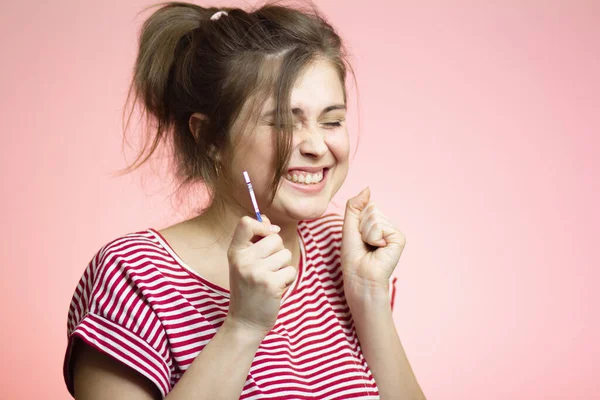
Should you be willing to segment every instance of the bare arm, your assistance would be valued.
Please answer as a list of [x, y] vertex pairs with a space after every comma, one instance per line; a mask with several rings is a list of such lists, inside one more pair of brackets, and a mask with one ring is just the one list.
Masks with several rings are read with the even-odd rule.
[[[224, 324], [196, 358], [166, 398], [170, 400], [185, 399], [239, 399], [242, 391], [253, 359], [262, 339], [255, 331], [248, 330], [226, 319]], [[151, 400], [162, 398], [159, 391], [151, 381], [134, 370], [89, 346], [80, 344], [76, 357], [73, 374], [75, 396], [76, 400], [102, 400], [106, 399]]]
[[353, 288], [345, 285], [346, 296], [353, 318], [358, 338], [368, 365], [372, 372], [379, 389], [381, 399], [425, 400], [426, 399], [418, 383], [407, 358], [394, 324], [391, 307], [388, 288]]
[[95, 400], [108, 399], [154, 400], [162, 398], [156, 386], [148, 379], [133, 369], [88, 345], [79, 340], [74, 346], [73, 361], [74, 368], [73, 373], [73, 384], [76, 399]]

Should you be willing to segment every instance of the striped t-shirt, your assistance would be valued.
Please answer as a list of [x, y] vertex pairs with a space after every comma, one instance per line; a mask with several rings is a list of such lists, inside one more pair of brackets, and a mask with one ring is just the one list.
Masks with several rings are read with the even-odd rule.
[[[139, 372], [156, 385], [163, 397], [167, 395], [196, 357], [216, 333], [226, 317], [229, 303], [229, 291], [204, 279], [182, 261], [157, 230], [151, 228], [122, 236], [107, 243], [93, 256], [75, 290], [68, 314], [68, 344], [64, 362], [64, 378], [69, 391], [73, 394], [72, 369], [70, 363], [72, 345], [76, 337]], [[299, 221], [298, 226], [301, 254], [298, 276], [283, 298], [276, 324], [260, 344], [248, 374], [240, 399], [379, 399], [378, 389], [360, 348], [351, 315], [344, 296], [342, 275], [340, 267], [340, 251], [343, 217], [330, 214], [311, 221]], [[396, 280], [393, 276], [390, 287], [390, 299], [393, 307]]]

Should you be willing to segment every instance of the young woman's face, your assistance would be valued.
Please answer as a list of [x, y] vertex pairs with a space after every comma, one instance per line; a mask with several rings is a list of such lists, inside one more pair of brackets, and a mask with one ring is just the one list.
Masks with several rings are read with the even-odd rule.
[[347, 128], [343, 86], [335, 69], [327, 61], [316, 61], [307, 67], [298, 78], [292, 92], [291, 101], [295, 125], [292, 144], [292, 149], [287, 175], [283, 177], [271, 207], [267, 208], [267, 203], [271, 180], [277, 159], [276, 144], [276, 132], [273, 127], [274, 117], [270, 112], [275, 108], [273, 98], [268, 99], [262, 108], [258, 124], [254, 132], [242, 136], [234, 151], [232, 167], [232, 172], [238, 184], [234, 190], [238, 202], [251, 213], [253, 210], [243, 177], [242, 172], [248, 171], [256, 195], [259, 208], [273, 222], [316, 218], [324, 213], [330, 201], [341, 186], [348, 172], [349, 140]]

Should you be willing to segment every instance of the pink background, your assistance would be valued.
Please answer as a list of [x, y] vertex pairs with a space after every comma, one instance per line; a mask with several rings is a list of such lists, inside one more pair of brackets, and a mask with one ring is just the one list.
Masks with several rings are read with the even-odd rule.
[[[368, 184], [376, 201], [405, 234], [408, 242], [396, 273], [401, 280], [395, 317], [399, 333], [417, 377], [429, 399], [600, 399], [598, 372], [600, 357], [598, 236], [600, 193], [600, 3], [591, 1], [368, 1], [316, 1], [347, 40], [359, 78], [361, 118], [360, 145], [347, 180], [336, 201], [340, 205]], [[1, 185], [0, 247], [2, 319], [0, 399], [69, 398], [61, 376], [69, 301], [79, 277], [93, 253], [115, 236], [149, 227], [161, 228], [185, 217], [171, 209], [168, 187], [155, 178], [140, 180], [141, 173], [113, 179], [109, 174], [126, 164], [121, 151], [121, 113], [136, 48], [136, 32], [143, 18], [135, 15], [151, 1], [56, 1], [48, 2], [3, 2], [0, 18], [2, 141], [0, 145]], [[359, 129], [353, 120], [352, 134], [355, 139]]]

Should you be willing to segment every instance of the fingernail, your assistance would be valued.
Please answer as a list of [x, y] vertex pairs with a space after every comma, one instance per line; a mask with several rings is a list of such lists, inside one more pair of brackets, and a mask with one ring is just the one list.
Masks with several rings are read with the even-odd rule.
[[280, 232], [281, 228], [279, 226], [275, 225], [270, 225], [269, 228], [271, 232], [275, 232], [276, 233]]

